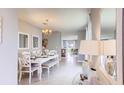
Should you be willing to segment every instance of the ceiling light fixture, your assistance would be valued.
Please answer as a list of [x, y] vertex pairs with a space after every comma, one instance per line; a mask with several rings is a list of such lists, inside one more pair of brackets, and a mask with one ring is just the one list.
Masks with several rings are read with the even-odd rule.
[[42, 29], [42, 32], [45, 37], [48, 38], [48, 36], [53, 32], [51, 31], [53, 30], [49, 29], [48, 24], [49, 20], [47, 18], [43, 24], [45, 27], [46, 28]]

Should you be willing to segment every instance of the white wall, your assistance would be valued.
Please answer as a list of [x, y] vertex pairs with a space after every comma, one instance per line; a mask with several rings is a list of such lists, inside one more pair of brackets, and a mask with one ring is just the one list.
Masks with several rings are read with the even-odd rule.
[[2, 16], [3, 20], [3, 31], [2, 36], [3, 34], [3, 41], [1, 45], [0, 43], [0, 84], [17, 84], [17, 43], [18, 29], [17, 20], [16, 9], [0, 9], [0, 16]]
[[78, 40], [78, 34], [75, 30], [75, 32], [61, 32], [61, 39], [64, 40]]
[[[39, 45], [39, 49], [42, 49], [42, 34], [41, 29], [30, 24], [24, 21], [21, 20], [20, 19], [18, 24], [19, 26], [19, 32], [21, 32], [29, 34], [29, 50], [32, 50], [32, 35], [38, 35], [40, 39]], [[26, 50], [27, 50], [27, 49], [26, 48]]]
[[61, 32], [61, 46], [63, 49], [63, 40], [76, 40], [76, 48], [78, 49], [80, 45], [80, 40], [85, 40], [86, 36], [86, 31], [82, 30], [83, 31], [79, 31], [75, 32], [77, 31], [71, 32]]
[[123, 28], [122, 30], [123, 24], [122, 25], [123, 15], [123, 9], [119, 8], [117, 10], [117, 29], [116, 27], [117, 31], [116, 37], [117, 39], [117, 84], [123, 84], [124, 79], [123, 76], [123, 72], [124, 74], [123, 70], [123, 66], [122, 68], [123, 64], [123, 60], [122, 49], [122, 43], [123, 41], [124, 42], [123, 40], [122, 42], [122, 36], [123, 34], [122, 35]]
[[82, 40], [86, 40], [86, 29], [85, 29], [81, 31], [78, 31], [78, 36], [77, 47], [79, 50], [80, 46], [80, 41]]
[[57, 50], [60, 58], [61, 60], [61, 32], [56, 32], [58, 31], [54, 32], [48, 37], [48, 49], [52, 49]]

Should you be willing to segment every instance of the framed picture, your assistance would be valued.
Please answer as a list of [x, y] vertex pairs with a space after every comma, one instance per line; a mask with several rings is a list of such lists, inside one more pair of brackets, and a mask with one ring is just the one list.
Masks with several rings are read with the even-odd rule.
[[33, 35], [32, 38], [32, 48], [34, 49], [38, 49], [39, 47], [39, 36], [37, 35]]
[[21, 32], [18, 32], [18, 48], [21, 49], [29, 49], [29, 34]]
[[2, 42], [2, 17], [0, 15], [0, 45]]

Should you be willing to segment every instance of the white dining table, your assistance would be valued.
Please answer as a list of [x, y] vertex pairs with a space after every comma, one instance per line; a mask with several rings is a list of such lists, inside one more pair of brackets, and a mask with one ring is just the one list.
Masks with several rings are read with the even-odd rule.
[[41, 57], [37, 57], [36, 59], [31, 61], [32, 64], [36, 63], [35, 64], [37, 63], [39, 65], [39, 69], [38, 73], [39, 75], [39, 79], [41, 80], [42, 73], [41, 75], [42, 71], [42, 64], [48, 62], [50, 60], [54, 59], [58, 59], [59, 56], [57, 55], [53, 55], [55, 56], [49, 56], [45, 58]]
[[55, 56], [49, 56], [44, 58], [42, 57], [37, 57], [34, 62], [33, 60], [31, 63], [37, 63], [42, 64], [49, 61], [49, 60], [53, 59], [58, 58], [58, 55], [53, 55]]

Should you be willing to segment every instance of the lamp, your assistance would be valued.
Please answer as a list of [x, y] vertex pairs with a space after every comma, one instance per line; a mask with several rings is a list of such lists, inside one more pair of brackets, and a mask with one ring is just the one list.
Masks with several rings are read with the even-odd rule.
[[116, 62], [114, 62], [114, 57], [112, 56], [116, 56], [116, 40], [105, 40], [101, 42], [102, 54], [103, 56], [107, 56], [107, 61], [106, 59], [107, 62], [105, 66], [106, 69], [108, 73], [116, 78]]
[[108, 55], [106, 56], [112, 55], [116, 55], [116, 40], [106, 40], [102, 41], [94, 40], [81, 40], [80, 45], [79, 53], [81, 54], [90, 55]]
[[81, 54], [90, 55], [100, 55], [100, 46], [99, 48], [100, 44], [99, 41], [95, 40], [81, 40], [80, 45], [79, 53]]
[[101, 55], [112, 56], [116, 55], [116, 40], [106, 40], [102, 41], [94, 40], [81, 40], [80, 45], [79, 53], [81, 54], [90, 55], [88, 56], [92, 55], [96, 55], [94, 56]]
[[[89, 63], [91, 69], [95, 71], [94, 64], [92, 63], [91, 65], [90, 58], [91, 60], [91, 55], [96, 55], [94, 56], [100, 55], [100, 41], [94, 40], [81, 40], [80, 45], [79, 53], [82, 54], [88, 55], [89, 56], [88, 60], [88, 64], [90, 61], [90, 65]], [[86, 68], [85, 66], [84, 68]], [[89, 69], [89, 66], [88, 67]]]
[[88, 55], [88, 61], [83, 62], [82, 67], [83, 65], [82, 72], [83, 70], [83, 75], [87, 77], [88, 77], [89, 80], [93, 77], [90, 72], [90, 68], [93, 72], [91, 73], [94, 73], [95, 78], [96, 76], [96, 69], [93, 67], [96, 66], [92, 63], [90, 61], [92, 55], [96, 55], [94, 56], [100, 55], [100, 41], [94, 40], [81, 40], [80, 45], [79, 53], [82, 54]]
[[111, 56], [117, 55], [116, 54], [116, 40], [103, 40], [105, 41], [101, 41], [101, 50], [102, 48], [101, 53], [102, 55]]

